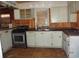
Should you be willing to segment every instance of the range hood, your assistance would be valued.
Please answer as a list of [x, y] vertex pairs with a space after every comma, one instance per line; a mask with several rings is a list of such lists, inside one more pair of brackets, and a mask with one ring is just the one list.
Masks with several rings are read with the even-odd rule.
[[16, 4], [18, 4], [14, 1], [0, 1], [0, 5], [2, 5], [4, 7], [8, 7], [17, 8]]

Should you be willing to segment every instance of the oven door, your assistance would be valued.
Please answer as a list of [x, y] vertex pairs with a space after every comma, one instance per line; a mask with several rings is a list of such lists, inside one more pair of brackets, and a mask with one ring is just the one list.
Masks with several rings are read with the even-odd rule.
[[13, 36], [13, 40], [14, 44], [20, 43], [24, 44], [22, 43], [25, 43], [25, 34], [23, 33], [14, 33]]

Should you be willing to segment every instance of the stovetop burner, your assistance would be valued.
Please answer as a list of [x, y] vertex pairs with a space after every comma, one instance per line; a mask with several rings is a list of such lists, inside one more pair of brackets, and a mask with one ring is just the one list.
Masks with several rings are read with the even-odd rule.
[[11, 32], [14, 33], [22, 33], [26, 31], [27, 30], [19, 29], [15, 29]]
[[13, 28], [12, 33], [22, 33], [28, 30], [30, 28], [27, 26], [20, 26], [16, 27], [16, 29], [14, 29]]

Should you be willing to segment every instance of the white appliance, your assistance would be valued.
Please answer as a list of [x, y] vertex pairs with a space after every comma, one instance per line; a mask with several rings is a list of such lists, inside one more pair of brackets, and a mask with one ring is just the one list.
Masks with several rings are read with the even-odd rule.
[[67, 48], [68, 48], [68, 52], [67, 53], [69, 58], [79, 58], [79, 36], [69, 36], [69, 44]]

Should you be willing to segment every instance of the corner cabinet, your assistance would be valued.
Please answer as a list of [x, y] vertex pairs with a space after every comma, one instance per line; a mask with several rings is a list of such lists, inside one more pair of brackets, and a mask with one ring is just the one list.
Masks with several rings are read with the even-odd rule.
[[73, 35], [67, 35], [65, 32], [63, 35], [63, 48], [69, 58], [79, 58], [79, 36]]
[[34, 9], [33, 8], [31, 9], [15, 9], [14, 12], [14, 19], [16, 20], [21, 19], [34, 18]]
[[[27, 38], [27, 46], [30, 47], [36, 47], [49, 48], [62, 48], [62, 31], [28, 31], [26, 32]], [[56, 38], [56, 36], [57, 36], [57, 37]]]
[[11, 30], [4, 30], [0, 32], [0, 36], [2, 49], [3, 53], [7, 52], [11, 47], [12, 49], [12, 39], [11, 34]]

